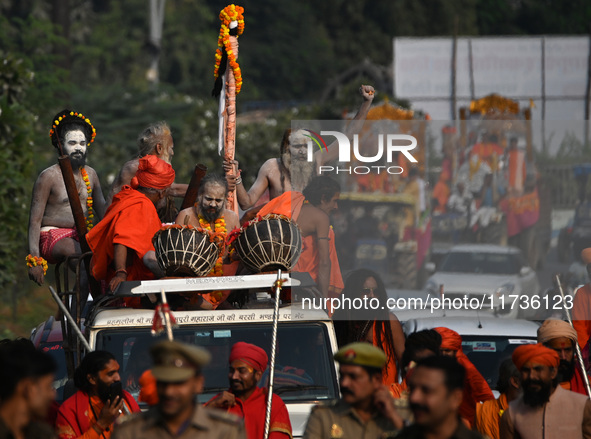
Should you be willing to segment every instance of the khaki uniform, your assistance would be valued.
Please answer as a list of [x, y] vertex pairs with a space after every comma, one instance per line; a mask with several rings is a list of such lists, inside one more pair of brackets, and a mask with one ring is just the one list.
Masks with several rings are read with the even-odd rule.
[[169, 438], [182, 439], [220, 438], [229, 439], [247, 439], [242, 419], [230, 414], [221, 411], [199, 406], [195, 411], [186, 428], [182, 429], [179, 435], [173, 435], [168, 429], [162, 417], [156, 408], [152, 408], [146, 412], [130, 416], [122, 420], [114, 429], [111, 439], [165, 439]]
[[398, 431], [395, 428], [392, 422], [379, 413], [367, 422], [363, 421], [351, 406], [343, 401], [339, 401], [331, 406], [318, 406], [313, 409], [308, 421], [304, 434], [304, 439], [326, 439], [330, 438], [355, 439], [365, 439], [386, 438], [395, 437]]

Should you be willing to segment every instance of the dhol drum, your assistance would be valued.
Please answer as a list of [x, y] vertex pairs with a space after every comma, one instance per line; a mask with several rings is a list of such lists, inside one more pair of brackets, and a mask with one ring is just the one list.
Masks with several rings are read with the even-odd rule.
[[208, 275], [211, 271], [223, 248], [224, 240], [206, 230], [188, 225], [184, 226], [178, 225], [164, 227], [154, 235], [153, 242], [158, 263], [167, 276], [184, 277], [200, 277]]
[[269, 214], [261, 218], [256, 218], [241, 229], [233, 244], [238, 255], [244, 264], [251, 270], [256, 273], [281, 269], [289, 271], [293, 269], [301, 253], [302, 247], [301, 233], [295, 222], [283, 215]]

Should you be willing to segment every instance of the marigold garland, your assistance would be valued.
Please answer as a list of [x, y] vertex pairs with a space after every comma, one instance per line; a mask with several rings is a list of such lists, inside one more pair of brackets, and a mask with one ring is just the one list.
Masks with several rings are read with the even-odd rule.
[[48, 269], [48, 265], [47, 261], [43, 258], [39, 256], [32, 256], [30, 253], [25, 259], [26, 263], [28, 267], [42, 266], [43, 268], [43, 274], [46, 275]]
[[[77, 117], [81, 119], [85, 122], [91, 127], [92, 133], [90, 141], [88, 142], [89, 146], [94, 140], [96, 136], [96, 131], [90, 120], [81, 113], [70, 111], [69, 116], [73, 116]], [[50, 138], [56, 133], [56, 129], [60, 122], [64, 119], [68, 117], [67, 113], [62, 115], [57, 118], [54, 122], [53, 120], [52, 128], [49, 132], [49, 136]]]
[[222, 56], [222, 49], [224, 47], [228, 58], [228, 62], [233, 71], [236, 83], [236, 94], [240, 93], [243, 81], [239, 64], [236, 60], [236, 56], [233, 52], [230, 42], [230, 23], [234, 21], [238, 22], [237, 36], [242, 35], [244, 28], [244, 8], [231, 4], [223, 9], [218, 16], [222, 22], [218, 39], [218, 47], [215, 55], [214, 76], [217, 80], [219, 72]]
[[87, 192], [87, 200], [86, 202], [88, 210], [88, 215], [85, 219], [88, 232], [93, 228], [94, 224], [93, 220], [94, 216], [93, 205], [92, 190], [89, 178], [85, 168], [81, 167], [80, 170], [83, 180], [86, 186]]
[[[227, 233], [225, 218], [221, 217], [215, 220], [214, 225], [212, 230], [211, 224], [206, 221], [204, 217], [200, 214], [198, 217], [200, 226], [203, 229], [208, 231], [212, 233], [210, 239], [219, 243], [224, 243]], [[215, 263], [214, 267], [210, 273], [210, 276], [223, 276], [223, 250]]]

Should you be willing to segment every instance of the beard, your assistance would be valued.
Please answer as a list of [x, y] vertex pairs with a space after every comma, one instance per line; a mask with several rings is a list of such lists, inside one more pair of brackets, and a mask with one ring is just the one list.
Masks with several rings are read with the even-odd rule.
[[[537, 380], [527, 380], [522, 383], [523, 389], [523, 400], [525, 404], [529, 406], [534, 408], [541, 407], [549, 401], [550, 396], [552, 392], [552, 382], [545, 382]], [[530, 385], [535, 384], [540, 386], [539, 390], [532, 389]]]
[[208, 223], [213, 224], [216, 220], [220, 218], [225, 205], [221, 205], [221, 206], [210, 211], [210, 209], [202, 205], [200, 207], [201, 214]]
[[558, 368], [558, 378], [559, 382], [570, 381], [574, 375], [575, 371], [575, 364], [574, 359], [571, 362], [561, 359]]
[[100, 379], [98, 379], [97, 389], [97, 393], [99, 397], [105, 404], [108, 399], [109, 397], [109, 388], [110, 386], [105, 383]]
[[69, 156], [71, 163], [73, 169], [78, 169], [84, 167], [86, 164], [86, 154], [82, 154], [74, 153]]
[[291, 188], [292, 190], [301, 192], [308, 184], [313, 177], [314, 169], [314, 162], [309, 162], [306, 160], [293, 160], [289, 148], [286, 151], [282, 153], [281, 158], [282, 163], [289, 172], [290, 176]]

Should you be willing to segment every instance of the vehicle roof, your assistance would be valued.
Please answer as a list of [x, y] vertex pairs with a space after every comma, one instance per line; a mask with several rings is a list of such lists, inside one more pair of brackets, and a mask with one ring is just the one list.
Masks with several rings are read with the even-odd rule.
[[[172, 311], [178, 326], [206, 324], [240, 324], [273, 323], [273, 308], [251, 308], [249, 309], [212, 310], [182, 311]], [[105, 308], [97, 311], [94, 320], [88, 323], [87, 329], [118, 328], [151, 327], [155, 311], [151, 309]], [[303, 322], [332, 322], [327, 314], [320, 310], [302, 310], [301, 306], [296, 305], [280, 307], [279, 322], [288, 322], [292, 321]]]
[[437, 327], [446, 327], [455, 331], [462, 335], [477, 335], [519, 337], [536, 338], [539, 324], [532, 321], [520, 319], [510, 319], [499, 317], [461, 317], [457, 316], [452, 318], [448, 317], [422, 318], [405, 321], [404, 328], [406, 334], [426, 329], [431, 329]]
[[521, 252], [518, 248], [509, 246], [505, 246], [490, 244], [460, 244], [452, 247], [448, 252], [467, 252], [465, 253], [473, 252], [492, 253], [496, 253], [515, 254]]

